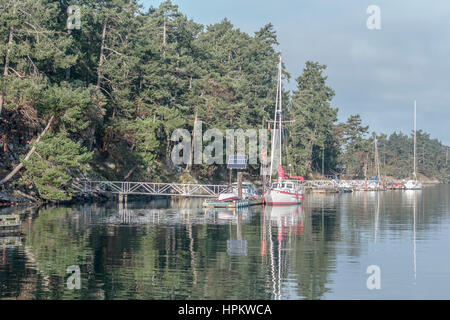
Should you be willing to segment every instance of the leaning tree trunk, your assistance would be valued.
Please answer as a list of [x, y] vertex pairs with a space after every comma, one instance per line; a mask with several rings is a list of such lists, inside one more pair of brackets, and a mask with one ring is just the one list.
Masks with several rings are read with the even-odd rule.
[[23, 161], [18, 165], [4, 178], [0, 181], [0, 185], [4, 184], [10, 180], [19, 170], [23, 168], [23, 162], [29, 160], [31, 156], [35, 151], [37, 147], [38, 142], [39, 142], [41, 137], [46, 134], [50, 127], [54, 119], [54, 116], [52, 116], [44, 130], [42, 132], [38, 137], [34, 143], [32, 148], [27, 154]]

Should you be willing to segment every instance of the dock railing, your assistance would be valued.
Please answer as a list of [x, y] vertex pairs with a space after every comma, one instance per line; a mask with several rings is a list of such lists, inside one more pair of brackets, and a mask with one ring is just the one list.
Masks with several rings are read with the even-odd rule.
[[172, 196], [197, 197], [203, 197], [214, 198], [219, 196], [220, 194], [228, 192], [230, 187], [226, 185], [188, 184], [168, 183], [136, 182], [112, 181], [99, 181], [81, 180], [79, 181], [75, 181], [72, 186], [76, 193], [90, 194], [97, 193], [108, 193], [126, 195], [149, 195]]

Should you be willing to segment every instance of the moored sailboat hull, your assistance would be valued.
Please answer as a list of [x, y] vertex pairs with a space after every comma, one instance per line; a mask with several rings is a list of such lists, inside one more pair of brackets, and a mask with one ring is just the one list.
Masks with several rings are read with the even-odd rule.
[[405, 189], [408, 190], [422, 190], [423, 186], [422, 183], [421, 183], [417, 181], [408, 181], [408, 182], [404, 184]]
[[302, 199], [304, 194], [300, 193], [292, 193], [276, 190], [270, 190], [264, 197], [265, 203], [266, 205], [271, 206], [286, 206], [297, 205], [301, 204]]

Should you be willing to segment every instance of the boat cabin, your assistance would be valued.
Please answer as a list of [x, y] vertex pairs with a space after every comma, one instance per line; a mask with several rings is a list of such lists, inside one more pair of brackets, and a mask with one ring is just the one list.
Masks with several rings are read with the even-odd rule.
[[[245, 196], [249, 197], [258, 195], [258, 194], [254, 187], [252, 183], [248, 182], [243, 182], [242, 185], [242, 192], [243, 196]], [[233, 192], [236, 193], [238, 192], [238, 187], [237, 183], [233, 183], [232, 186]]]
[[299, 181], [291, 180], [284, 180], [280, 182], [274, 182], [272, 185], [272, 189], [283, 191], [287, 192], [296, 193], [303, 190], [303, 188], [302, 184], [299, 183]]

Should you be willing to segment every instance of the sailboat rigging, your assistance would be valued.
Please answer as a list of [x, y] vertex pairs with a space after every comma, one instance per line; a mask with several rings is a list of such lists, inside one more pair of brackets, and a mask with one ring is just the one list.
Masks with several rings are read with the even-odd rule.
[[414, 180], [410, 180], [405, 184], [405, 188], [408, 190], [421, 190], [422, 188], [422, 183], [421, 183], [417, 180], [416, 165], [416, 147], [417, 143], [416, 132], [416, 111], [417, 107], [416, 100], [414, 102], [414, 138], [413, 136], [414, 142], [414, 157], [413, 172]]
[[290, 176], [284, 172], [282, 165], [282, 135], [283, 131], [282, 124], [283, 124], [282, 117], [283, 112], [282, 105], [282, 62], [281, 55], [278, 68], [278, 74], [274, 121], [274, 127], [272, 133], [272, 139], [269, 178], [271, 182], [274, 170], [277, 168], [278, 178], [275, 183], [274, 181], [264, 195], [264, 203], [270, 206], [285, 205], [295, 205], [300, 204], [304, 195], [304, 188], [300, 181], [304, 182], [303, 177]]

